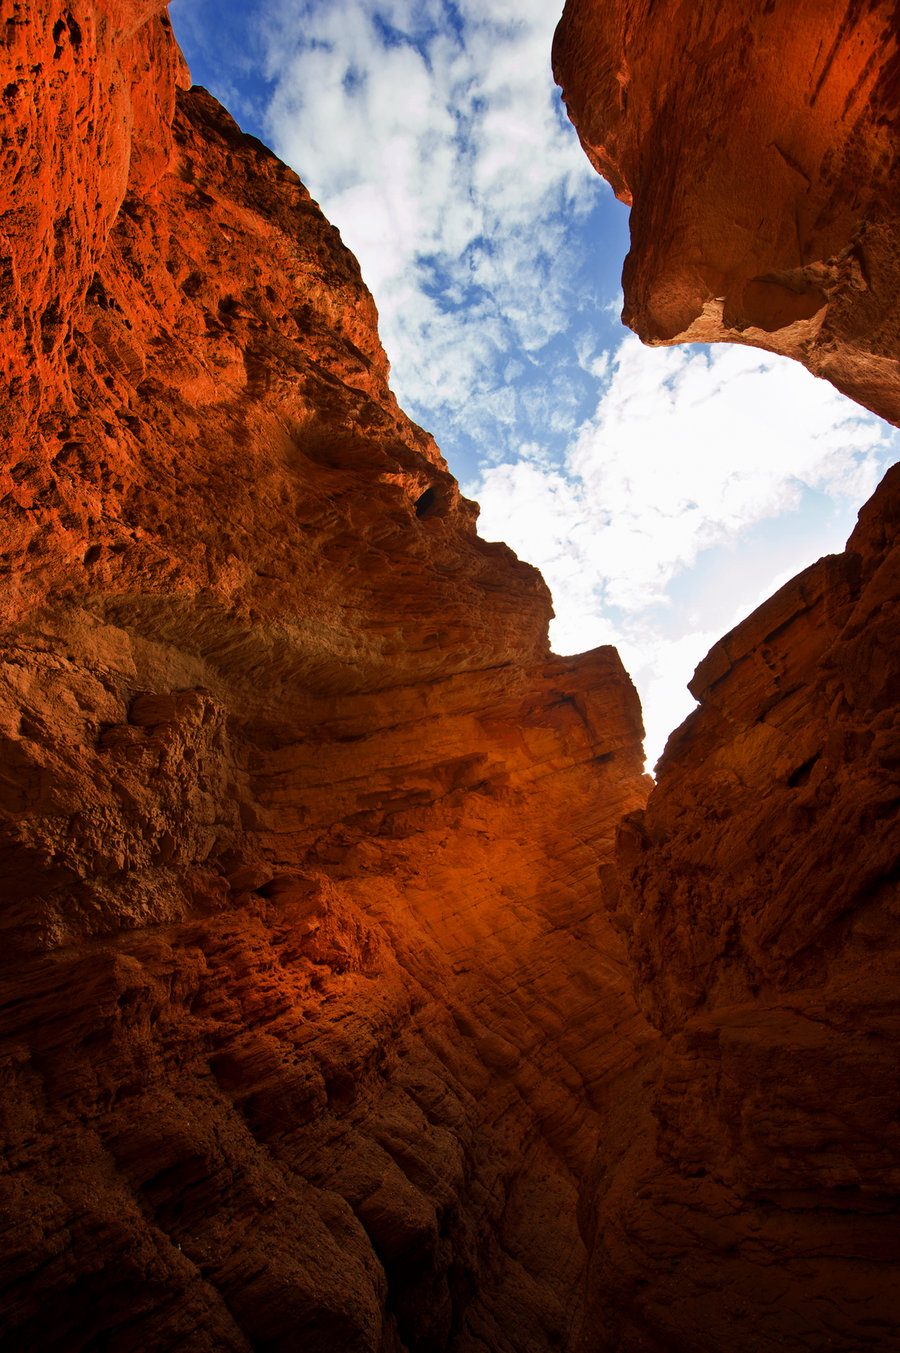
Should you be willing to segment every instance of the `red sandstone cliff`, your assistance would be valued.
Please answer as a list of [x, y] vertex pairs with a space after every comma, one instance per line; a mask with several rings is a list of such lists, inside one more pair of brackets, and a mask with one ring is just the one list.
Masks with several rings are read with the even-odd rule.
[[[185, 75], [159, 4], [78, 2], [63, 11], [19, 2], [5, 19], [0, 338], [11, 396], [3, 406], [0, 707], [0, 1123], [0, 1314], [4, 1349], [466, 1350], [495, 1353], [610, 1348], [622, 1353], [897, 1348], [897, 805], [896, 472], [867, 507], [846, 554], [814, 565], [715, 647], [695, 678], [701, 708], [671, 742], [645, 813], [636, 697], [611, 650], [563, 661], [547, 654], [548, 594], [537, 576], [502, 547], [485, 544], [431, 440], [392, 401], [372, 302], [350, 257], [296, 178], [201, 91], [175, 92]], [[889, 6], [568, 6], [556, 57], [585, 141], [635, 195], [635, 232], [626, 300], [649, 338], [732, 336], [788, 351], [895, 417]], [[803, 169], [811, 188], [746, 171], [768, 153], [770, 111], [780, 120], [774, 164]], [[575, 1191], [588, 1170], [579, 1219], [591, 1252], [585, 1329]], [[780, 246], [794, 220], [803, 260]], [[753, 99], [724, 95], [737, 72]], [[756, 234], [740, 212], [767, 209]], [[800, 74], [822, 81], [804, 102]]]
[[900, 423], [900, 330], [896, 302], [900, 281], [898, 130], [900, 126], [900, 25], [894, 0], [602, 0], [568, 0], [554, 43], [554, 70], [585, 151], [622, 200], [631, 205], [631, 248], [623, 269], [624, 319], [647, 343], [726, 340], [749, 343], [792, 356], [889, 421]]
[[360, 271], [296, 177], [199, 90], [175, 93], [185, 76], [161, 5], [76, 0], [66, 9], [17, 2], [3, 22], [3, 173], [0, 183], [2, 352], [10, 396], [3, 405], [0, 706], [0, 1122], [0, 1318], [4, 1350], [472, 1350], [525, 1353], [572, 1347], [580, 1331], [583, 1248], [575, 1226], [576, 1187], [593, 1155], [599, 1127], [651, 1033], [627, 989], [619, 941], [597, 900], [597, 869], [611, 858], [616, 822], [645, 801], [637, 697], [611, 649], [564, 661], [547, 654], [548, 593], [538, 575], [502, 546], [485, 543], [431, 439], [398, 411]]
[[[646, 1353], [894, 1350], [900, 1348], [900, 1143], [898, 873], [900, 869], [900, 635], [898, 629], [900, 469], [893, 469], [865, 509], [845, 553], [813, 564], [713, 648], [691, 683], [700, 707], [670, 740], [647, 808], [624, 823], [605, 883], [610, 914], [627, 943], [638, 1002], [663, 1037], [660, 1060], [647, 1061], [640, 1085], [617, 1105], [581, 1203], [581, 1222], [591, 1249], [587, 1347]], [[899, 23], [893, 3], [697, 4], [569, 0], [554, 44], [555, 68], [587, 153], [632, 208], [632, 247], [625, 269], [625, 318], [649, 342], [728, 338], [788, 353], [888, 418], [898, 421], [896, 84]]]

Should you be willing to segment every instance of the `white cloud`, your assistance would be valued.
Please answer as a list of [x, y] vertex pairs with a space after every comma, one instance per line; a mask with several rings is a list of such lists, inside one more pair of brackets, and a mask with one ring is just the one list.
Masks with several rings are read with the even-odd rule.
[[648, 351], [634, 338], [626, 338], [616, 354], [614, 375], [592, 420], [583, 427], [569, 457], [569, 468], [592, 502], [593, 556], [604, 579], [606, 603], [634, 611], [663, 600], [670, 579], [694, 563], [699, 551], [722, 543], [751, 524], [799, 506], [804, 485], [862, 498], [877, 482], [879, 461], [875, 451], [884, 438], [876, 422], [795, 363], [747, 348], [733, 346], [698, 350], [676, 348]]
[[[563, 466], [548, 468], [535, 456], [491, 468], [466, 489], [482, 503], [481, 534], [505, 541], [542, 570], [553, 592], [556, 612], [550, 638], [558, 652], [577, 652], [604, 641], [617, 644], [643, 695], [649, 753], [654, 760], [674, 719], [693, 705], [683, 686], [711, 643], [755, 605], [777, 573], [792, 575], [810, 560], [808, 539], [799, 532], [796, 552], [790, 548], [791, 516], [811, 490], [847, 507], [871, 493], [889, 455], [885, 426], [791, 361], [739, 347], [646, 349], [632, 336], [621, 342], [595, 413], [577, 432]], [[762, 523], [781, 518], [784, 540], [776, 550], [751, 537]], [[683, 583], [700, 556], [716, 562], [693, 587]], [[829, 548], [841, 548], [845, 531]]]
[[[257, 44], [265, 45], [268, 88], [257, 81], [243, 102], [267, 109], [263, 131], [300, 174], [357, 255], [380, 312], [381, 332], [400, 402], [431, 429], [458, 475], [461, 455], [477, 449], [479, 478], [465, 489], [483, 503], [482, 535], [507, 540], [548, 577], [558, 614], [550, 635], [559, 652], [616, 642], [644, 700], [651, 761], [692, 703], [684, 685], [710, 644], [782, 580], [828, 549], [840, 548], [852, 524], [852, 505], [866, 497], [897, 444], [884, 442], [884, 427], [798, 367], [744, 348], [644, 350], [632, 337], [619, 344], [622, 297], [616, 289], [625, 244], [624, 210], [592, 170], [561, 110], [548, 68], [552, 30], [560, 9], [537, 0], [335, 0], [257, 0], [229, 72], [239, 87]], [[205, 9], [212, 42], [220, 41], [221, 17], [209, 0], [192, 0], [191, 11]]]
[[565, 246], [566, 230], [604, 191], [563, 118], [548, 64], [555, 14], [540, 0], [482, 4], [410, 3], [399, 0], [345, 0], [329, 5], [283, 0], [271, 10], [268, 75], [275, 87], [267, 119], [276, 148], [298, 171], [356, 254], [380, 311], [382, 339], [392, 363], [397, 397], [446, 427], [459, 426], [508, 447], [514, 419], [503, 389], [510, 364], [567, 329], [574, 302], [566, 283], [574, 259]]

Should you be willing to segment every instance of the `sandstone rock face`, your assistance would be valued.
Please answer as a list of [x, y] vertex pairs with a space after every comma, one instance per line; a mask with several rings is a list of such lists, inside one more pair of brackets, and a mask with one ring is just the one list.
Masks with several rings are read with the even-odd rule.
[[5, 1152], [0, 1184], [0, 1316], [4, 1349], [362, 1350], [539, 1353], [577, 1343], [584, 1250], [575, 1226], [576, 1187], [594, 1154], [598, 1131], [653, 1033], [625, 982], [621, 942], [597, 900], [598, 869], [611, 862], [616, 823], [646, 801], [638, 700], [612, 649], [562, 661], [547, 654], [548, 591], [504, 546], [485, 543], [430, 437], [403, 416], [390, 393], [373, 303], [350, 256], [296, 177], [198, 89], [175, 94], [185, 74], [160, 5], [77, 2], [64, 11], [18, 3], [4, 29], [3, 354], [12, 397], [3, 404], [0, 703], [0, 1111]]
[[669, 743], [648, 808], [623, 824], [618, 844], [618, 877], [608, 889], [615, 924], [627, 939], [640, 1006], [667, 1036], [660, 1064], [607, 1132], [583, 1206], [583, 1223], [592, 1240], [593, 1323], [623, 1350], [893, 1349], [900, 1346], [900, 1250], [897, 1227], [900, 1169], [898, 1042], [900, 806], [897, 607], [900, 600], [900, 467], [893, 469], [865, 510], [844, 554], [820, 560], [714, 647], [691, 685], [701, 706]]
[[[900, 989], [898, 629], [900, 470], [892, 470], [863, 512], [845, 553], [812, 565], [713, 648], [691, 683], [700, 707], [669, 742], [649, 804], [619, 830], [616, 867], [604, 873], [610, 915], [627, 944], [639, 1005], [664, 1038], [605, 1127], [600, 1152], [581, 1200], [581, 1223], [591, 1249], [587, 1344], [628, 1353], [897, 1349], [900, 1345], [898, 993]], [[884, 416], [898, 422], [896, 110], [898, 18], [893, 4], [697, 4], [569, 0], [555, 44], [555, 68], [588, 155], [632, 208], [632, 249], [625, 266], [625, 318], [649, 343], [726, 338], [790, 354]]]
[[894, 0], [728, 0], [568, 0], [554, 43], [554, 71], [587, 154], [624, 202], [631, 204], [631, 248], [624, 267], [624, 320], [648, 343], [729, 340], [788, 354], [891, 422], [900, 423], [900, 327], [895, 300], [900, 284], [900, 199], [897, 128], [900, 117], [900, 31]]
[[72, 410], [74, 397], [66, 351], [76, 307], [92, 277], [130, 181], [138, 192], [152, 184], [169, 161], [176, 80], [188, 81], [187, 69], [172, 38], [163, 0], [105, 0], [66, 8], [27, 0], [13, 0], [4, 12], [2, 173], [0, 180], [0, 374], [20, 420], [13, 422], [11, 409], [4, 412], [5, 433], [19, 436], [42, 407], [58, 400]]

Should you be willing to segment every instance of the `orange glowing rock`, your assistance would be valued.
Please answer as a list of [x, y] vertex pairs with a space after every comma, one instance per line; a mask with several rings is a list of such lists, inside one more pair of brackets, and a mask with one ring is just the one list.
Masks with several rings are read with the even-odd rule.
[[651, 1032], [627, 989], [621, 945], [598, 902], [597, 870], [611, 862], [616, 823], [646, 800], [638, 700], [613, 649], [561, 661], [548, 654], [549, 593], [536, 571], [476, 535], [474, 517], [430, 437], [402, 414], [389, 390], [375, 307], [355, 262], [295, 176], [201, 90], [185, 91], [184, 68], [160, 5], [77, 3], [63, 14], [18, 5], [2, 55], [5, 98], [3, 355], [10, 396], [3, 404], [0, 882], [4, 1147], [0, 1300], [4, 1348], [373, 1350], [456, 1346], [551, 1350], [578, 1332], [584, 1252], [576, 1227], [576, 1186], [593, 1153], [601, 1120]]
[[894, 301], [900, 282], [900, 183], [897, 134], [900, 37], [893, 0], [850, 6], [843, 0], [728, 0], [568, 0], [554, 42], [554, 71], [585, 151], [622, 200], [631, 205], [631, 249], [624, 266], [624, 319], [646, 343], [735, 340], [789, 355], [889, 421], [900, 422], [900, 321]]

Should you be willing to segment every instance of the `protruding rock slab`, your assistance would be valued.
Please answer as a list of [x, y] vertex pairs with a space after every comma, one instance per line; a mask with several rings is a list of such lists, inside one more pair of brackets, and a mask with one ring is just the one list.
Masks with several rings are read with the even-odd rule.
[[568, 0], [554, 42], [554, 70], [585, 151], [622, 200], [631, 205], [631, 248], [624, 267], [625, 321], [648, 343], [729, 340], [788, 354], [891, 422], [900, 423], [900, 322], [895, 301], [900, 283], [900, 186], [897, 133], [900, 122], [900, 26], [894, 0], [768, 0]]

